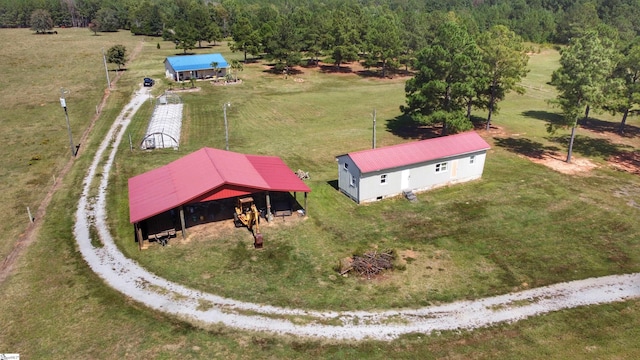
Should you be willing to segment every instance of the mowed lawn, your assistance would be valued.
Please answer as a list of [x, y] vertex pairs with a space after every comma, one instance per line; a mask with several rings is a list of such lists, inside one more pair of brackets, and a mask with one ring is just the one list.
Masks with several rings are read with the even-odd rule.
[[[335, 190], [335, 155], [371, 147], [372, 111], [377, 110], [378, 147], [416, 138], [397, 117], [404, 98], [402, 79], [384, 80], [353, 75], [324, 74], [307, 68], [289, 78], [269, 73], [262, 62], [244, 66], [242, 85], [221, 87], [199, 82], [200, 92], [181, 94], [186, 107], [182, 149], [146, 153], [123, 144], [112, 177], [109, 220], [124, 252], [163, 277], [222, 295], [279, 305], [325, 309], [363, 309], [417, 306], [493, 294], [591, 276], [638, 271], [638, 209], [629, 204], [640, 203], [638, 176], [616, 171], [604, 163], [605, 154], [576, 150], [576, 157], [589, 157], [602, 166], [581, 176], [564, 175], [527, 160], [518, 144], [566, 149], [544, 131], [545, 122], [535, 118], [555, 112], [536, 91], [510, 97], [493, 121], [501, 130], [483, 134], [492, 145], [482, 180], [420, 194], [417, 205], [398, 198], [360, 207]], [[244, 332], [219, 326], [200, 329], [141, 307], [105, 286], [88, 268], [77, 252], [71, 234], [76, 199], [91, 151], [76, 162], [58, 195], [53, 200], [39, 238], [21, 262], [15, 274], [0, 286], [0, 324], [0, 352], [17, 352], [28, 358], [374, 358], [586, 358], [637, 357], [640, 316], [638, 301], [563, 311], [507, 325], [469, 332], [448, 332], [436, 336], [410, 335], [392, 342], [331, 342]], [[164, 164], [205, 146], [224, 148], [222, 104], [229, 100], [230, 150], [281, 156], [293, 170], [300, 168], [311, 173], [308, 220], [265, 225], [265, 250], [253, 251], [249, 233], [233, 228], [166, 247], [153, 247], [139, 253], [128, 220], [126, 182], [129, 177]], [[121, 42], [145, 40], [139, 59], [129, 66], [87, 145], [90, 150], [101, 138], [143, 75], [159, 80], [153, 92], [158, 96], [165, 87], [161, 60], [176, 53], [169, 43], [115, 34]], [[397, 270], [376, 281], [339, 277], [333, 269], [339, 259], [354, 252], [377, 247], [394, 249], [407, 255], [406, 271]], [[141, 140], [153, 106], [150, 101], [137, 115], [129, 130], [135, 146]], [[550, 74], [558, 56], [550, 51], [532, 57], [532, 71]], [[229, 59], [242, 57], [221, 46], [196, 51], [220, 51]], [[56, 95], [49, 106], [62, 117]], [[600, 149], [630, 150], [602, 142]], [[639, 148], [635, 137], [622, 140]], [[541, 79], [530, 86], [545, 86]], [[65, 137], [58, 146], [64, 151]], [[59, 134], [66, 135], [63, 122]]]
[[[613, 171], [601, 157], [593, 160], [602, 166], [593, 172], [578, 176], [565, 175], [525, 159], [520, 144], [565, 153], [566, 146], [559, 143], [564, 131], [549, 135], [545, 129], [546, 122], [535, 116], [553, 116], [557, 111], [546, 103], [554, 91], [546, 82], [559, 59], [557, 52], [547, 49], [531, 57], [531, 77], [525, 80], [528, 94], [510, 96], [493, 122], [500, 130], [480, 131], [492, 144], [483, 180], [419, 194], [417, 205], [400, 198], [359, 206], [333, 188], [338, 175], [334, 156], [371, 147], [372, 113], [376, 110], [378, 147], [419, 138], [424, 129], [398, 126], [402, 121], [399, 107], [404, 101], [404, 78], [382, 79], [354, 74], [330, 74], [315, 68], [302, 68], [294, 75], [272, 74], [266, 62], [249, 63], [239, 75], [243, 82], [238, 85], [214, 86], [209, 82], [196, 83], [200, 91], [179, 93], [185, 105], [183, 143], [179, 151], [131, 152], [127, 143], [122, 145], [122, 155], [112, 193], [113, 224], [118, 233], [118, 242], [126, 253], [157, 274], [192, 287], [238, 299], [279, 305], [333, 310], [423, 306], [458, 299], [476, 298], [563, 281], [640, 270], [638, 210], [627, 203], [638, 200], [638, 176]], [[125, 191], [127, 178], [181, 157], [204, 146], [225, 148], [222, 105], [228, 101], [229, 149], [237, 152], [280, 156], [293, 169], [310, 171], [309, 217], [303, 221], [280, 219], [262, 227], [265, 239], [265, 250], [252, 250], [252, 237], [243, 229], [211, 230], [194, 229], [187, 242], [180, 242], [181, 235], [166, 248], [156, 247], [140, 252], [131, 235]], [[373, 281], [352, 276], [340, 277], [335, 268], [342, 258], [372, 249], [393, 249], [406, 260], [406, 269], [393, 271]], [[134, 139], [141, 139], [150, 114], [140, 115], [130, 129]], [[576, 149], [577, 159], [586, 155], [581, 153], [580, 141]], [[238, 56], [218, 47], [230, 59]]]

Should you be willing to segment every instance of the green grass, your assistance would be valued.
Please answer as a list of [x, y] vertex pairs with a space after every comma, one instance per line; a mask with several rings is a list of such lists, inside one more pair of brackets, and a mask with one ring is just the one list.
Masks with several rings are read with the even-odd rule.
[[[602, 169], [589, 176], [566, 176], [516, 155], [538, 149], [563, 148], [546, 133], [543, 121], [530, 119], [521, 112], [548, 106], [534, 91], [557, 64], [558, 54], [548, 51], [532, 58], [531, 92], [510, 97], [494, 124], [521, 134], [497, 139], [488, 156], [483, 180], [419, 194], [420, 202], [411, 206], [403, 199], [394, 199], [359, 207], [329, 185], [336, 179], [335, 156], [371, 146], [371, 108], [376, 107], [381, 129], [401, 116], [398, 107], [403, 101], [403, 81], [320, 74], [315, 69], [304, 69], [299, 82], [265, 73], [261, 62], [245, 66], [241, 85], [213, 86], [206, 82], [198, 83], [201, 91], [181, 94], [186, 108], [181, 150], [149, 153], [128, 150], [128, 144], [122, 144], [123, 160], [119, 162], [115, 186], [111, 189], [118, 242], [126, 253], [152, 271], [175, 282], [232, 298], [278, 305], [331, 310], [412, 307], [458, 299], [483, 297], [529, 287], [608, 274], [640, 271], [637, 211], [625, 205], [630, 199], [613, 196], [622, 188], [637, 187], [638, 177]], [[265, 251], [238, 251], [241, 247], [251, 248], [251, 239], [245, 231], [236, 230], [196, 237], [192, 242], [138, 252], [127, 219], [126, 179], [205, 146], [224, 148], [222, 102], [233, 102], [228, 112], [231, 151], [281, 156], [292, 169], [300, 168], [311, 172], [308, 220], [290, 225], [263, 226]], [[377, 282], [338, 275], [334, 269], [340, 259], [370, 248], [391, 248], [401, 252], [409, 250], [417, 255], [416, 261]], [[575, 149], [579, 156], [606, 157], [621, 150], [604, 142], [585, 147], [591, 137], [581, 136]], [[149, 115], [137, 116], [131, 128], [135, 138], [141, 139]], [[379, 130], [379, 146], [405, 141], [391, 132]]]
[[[638, 270], [638, 209], [628, 206], [630, 199], [640, 203], [637, 177], [602, 166], [587, 176], [565, 176], [520, 157], [523, 148], [566, 148], [547, 135], [540, 117], [555, 113], [535, 92], [510, 96], [494, 120], [511, 141], [493, 141], [482, 181], [426, 192], [414, 206], [399, 198], [359, 207], [327, 183], [336, 179], [335, 155], [371, 146], [371, 111], [378, 110], [378, 146], [405, 141], [405, 134], [390, 133], [403, 101], [403, 82], [303, 72], [300, 83], [265, 73], [258, 64], [245, 67], [242, 86], [213, 87], [202, 84], [202, 92], [183, 95], [188, 110], [180, 151], [130, 152], [125, 140], [113, 171], [109, 219], [123, 251], [162, 276], [224, 295], [279, 304], [317, 308], [356, 309], [413, 306], [500, 293], [559, 281]], [[468, 332], [446, 332], [433, 336], [411, 334], [392, 342], [352, 342], [324, 341], [251, 333], [218, 326], [199, 328], [145, 308], [110, 289], [92, 273], [76, 249], [72, 235], [73, 213], [92, 151], [143, 76], [163, 77], [162, 59], [177, 52], [168, 43], [136, 37], [124, 32], [93, 37], [87, 29], [58, 31], [67, 51], [63, 51], [54, 36], [47, 36], [47, 57], [42, 56], [43, 43], [34, 43], [27, 57], [16, 47], [41, 40], [26, 30], [0, 30], [8, 50], [2, 59], [47, 72], [47, 64], [69, 62], [69, 51], [88, 54], [111, 43], [124, 43], [133, 48], [138, 41], [145, 40], [139, 59], [128, 66], [85, 147], [51, 204], [38, 240], [20, 261], [14, 274], [0, 286], [0, 352], [19, 352], [24, 358], [333, 358], [466, 358], [638, 358], [639, 301], [566, 310], [522, 321]], [[224, 148], [222, 103], [229, 102], [230, 150], [281, 156], [290, 167], [311, 172], [308, 220], [283, 226], [264, 226], [266, 248], [258, 253], [250, 247], [250, 234], [234, 228], [213, 238], [195, 239], [187, 244], [138, 252], [128, 220], [126, 179], [205, 146]], [[24, 201], [36, 208], [47, 187], [46, 182], [60, 169], [68, 157], [66, 130], [56, 91], [61, 86], [25, 72], [0, 78], [3, 105], [0, 109], [7, 134], [14, 134], [2, 162], [5, 254], [25, 225]], [[407, 269], [378, 282], [336, 276], [332, 269], [340, 257], [374, 245], [415, 251], [415, 259], [407, 263]], [[78, 56], [66, 76], [72, 82], [69, 103], [74, 135], [83, 131], [101, 94], [104, 71], [88, 56]], [[545, 52], [532, 60], [532, 86], [542, 86], [557, 62], [557, 53]], [[577, 153], [601, 164], [612, 149], [603, 139], [577, 148]], [[129, 128], [134, 144], [142, 138], [152, 108], [150, 103], [142, 108]], [[638, 139], [625, 137], [624, 144], [638, 149]], [[241, 57], [216, 46], [228, 59]], [[585, 139], [603, 137], [580, 130]], [[166, 84], [161, 80], [154, 90], [158, 95]], [[597, 115], [598, 119], [614, 122], [618, 119]], [[46, 154], [39, 160], [30, 160], [37, 153]], [[638, 119], [631, 119], [630, 125], [638, 127]], [[52, 70], [50, 78], [62, 75]]]

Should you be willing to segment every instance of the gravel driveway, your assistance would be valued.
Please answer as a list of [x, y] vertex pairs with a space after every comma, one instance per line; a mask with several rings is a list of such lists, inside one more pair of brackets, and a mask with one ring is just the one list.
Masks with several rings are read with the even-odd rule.
[[[460, 301], [447, 304], [416, 309], [394, 310], [376, 312], [360, 311], [334, 312], [311, 311], [242, 302], [191, 289], [169, 281], [150, 273], [121, 253], [115, 245], [106, 223], [106, 193], [109, 175], [118, 147], [133, 116], [142, 104], [150, 98], [149, 90], [141, 87], [115, 121], [96, 153], [83, 184], [83, 192], [78, 204], [74, 234], [82, 255], [92, 269], [110, 286], [131, 298], [153, 309], [168, 313], [197, 325], [208, 324], [219, 324], [242, 329], [310, 337], [359, 340], [364, 338], [387, 340], [409, 333], [429, 333], [434, 331], [460, 329], [472, 329], [502, 322], [513, 322], [527, 317], [573, 307], [621, 301], [640, 297], [640, 273], [580, 280], [472, 301]], [[96, 227], [104, 247], [96, 248], [91, 245], [89, 228], [92, 224]], [[91, 184], [99, 180], [99, 191], [97, 196], [89, 197]], [[102, 168], [99, 172], [102, 176], [96, 177], [100, 163]]]

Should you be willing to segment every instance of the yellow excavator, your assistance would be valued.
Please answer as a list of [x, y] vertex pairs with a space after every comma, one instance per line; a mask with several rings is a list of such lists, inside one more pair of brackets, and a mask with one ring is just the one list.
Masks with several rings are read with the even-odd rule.
[[254, 237], [254, 248], [263, 248], [263, 237], [259, 229], [259, 218], [260, 214], [255, 205], [253, 197], [244, 197], [242, 198], [238, 198], [234, 214], [234, 223], [236, 227], [246, 226], [252, 233]]

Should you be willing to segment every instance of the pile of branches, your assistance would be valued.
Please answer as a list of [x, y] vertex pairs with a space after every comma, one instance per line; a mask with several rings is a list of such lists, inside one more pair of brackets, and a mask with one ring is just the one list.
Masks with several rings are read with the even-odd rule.
[[360, 275], [369, 278], [378, 274], [384, 270], [391, 269], [393, 268], [394, 253], [392, 250], [388, 250], [380, 252], [374, 250], [365, 252], [363, 255], [354, 255], [353, 260], [351, 264], [351, 268]]
[[300, 169], [298, 169], [295, 173], [299, 179], [304, 180], [310, 179], [309, 172], [306, 172]]

